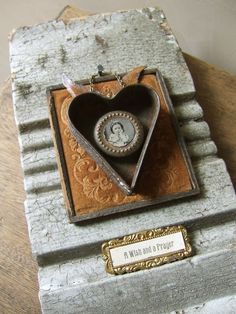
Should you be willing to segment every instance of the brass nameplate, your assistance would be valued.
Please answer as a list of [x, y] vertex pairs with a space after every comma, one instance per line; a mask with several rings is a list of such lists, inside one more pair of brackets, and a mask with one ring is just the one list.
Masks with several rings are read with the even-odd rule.
[[102, 245], [102, 252], [106, 265], [106, 270], [108, 273], [117, 275], [155, 267], [167, 263], [183, 259], [190, 256], [192, 252], [192, 249], [187, 236], [187, 230], [182, 226], [171, 226], [173, 227], [168, 227], [144, 231], [122, 237], [124, 238], [110, 240]]

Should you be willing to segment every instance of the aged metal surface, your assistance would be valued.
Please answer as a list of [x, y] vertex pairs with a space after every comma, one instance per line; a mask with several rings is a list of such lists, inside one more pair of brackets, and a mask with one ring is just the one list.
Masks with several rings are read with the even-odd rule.
[[[182, 226], [173, 226], [158, 229], [148, 230], [125, 236], [119, 239], [112, 239], [102, 244], [102, 256], [105, 263], [105, 267], [107, 272], [114, 275], [120, 275], [141, 270], [145, 270], [178, 260], [181, 260], [192, 255], [192, 248], [188, 236], [186, 228]], [[182, 244], [178, 249], [175, 246], [171, 251], [171, 244], [173, 247], [176, 233], [178, 237], [181, 234]], [[112, 252], [120, 250], [120, 249], [125, 247], [126, 253], [116, 253], [116, 265], [114, 265], [114, 260], [112, 256]], [[171, 240], [166, 240], [161, 244], [156, 244], [159, 237], [164, 237], [171, 238], [173, 242], [165, 242]], [[164, 242], [166, 249], [168, 244], [170, 246], [164, 254], [162, 247]], [[133, 252], [130, 253], [129, 249], [132, 245], [134, 247]], [[155, 249], [153, 252], [153, 246], [146, 243], [153, 243]], [[144, 242], [143, 249], [138, 246]], [[121, 263], [119, 260], [122, 256], [125, 256]], [[148, 258], [144, 256], [149, 254]]]
[[[159, 97], [155, 91], [143, 85], [134, 85], [132, 80], [127, 87], [120, 90], [118, 94], [111, 99], [95, 93], [85, 93], [73, 99], [68, 110], [68, 115], [70, 130], [81, 146], [90, 153], [101, 167], [107, 174], [119, 187], [125, 194], [130, 195], [134, 190], [139, 173], [154, 129], [157, 122], [157, 118], [160, 110], [160, 102]], [[140, 120], [148, 132], [141, 152], [133, 158], [127, 161], [124, 157], [121, 163], [117, 162], [117, 159], [109, 158], [98, 150], [94, 137], [95, 124], [102, 115], [107, 113], [113, 109], [110, 108], [119, 108], [116, 110], [127, 110]], [[119, 154], [125, 157], [125, 152], [124, 147], [118, 148], [113, 153], [112, 146], [108, 147], [102, 151], [109, 150], [111, 156]], [[145, 104], [146, 110], [140, 115], [140, 107]], [[133, 102], [126, 102], [131, 98]], [[116, 116], [115, 120], [119, 119]]]
[[[204, 122], [200, 120], [201, 110], [198, 104], [190, 99], [194, 94], [192, 81], [177, 44], [172, 34], [162, 26], [166, 21], [161, 11], [145, 9], [107, 15], [94, 16], [81, 20], [76, 20], [66, 25], [62, 22], [52, 22], [31, 28], [22, 28], [15, 33], [11, 41], [11, 50], [13, 85], [13, 97], [16, 115], [16, 120], [20, 133], [20, 140], [27, 195], [26, 212], [33, 251], [42, 267], [40, 271], [40, 285], [42, 306], [45, 313], [66, 312], [110, 313], [111, 307], [119, 312], [141, 312], [144, 308], [154, 314], [158, 306], [159, 312], [167, 312], [219, 297], [234, 293], [235, 283], [235, 222], [232, 220], [235, 214], [235, 194], [223, 160], [216, 158], [216, 148], [210, 137], [208, 128]], [[180, 202], [148, 211], [126, 216], [117, 216], [113, 218], [76, 226], [68, 224], [66, 217], [49, 127], [45, 87], [60, 82], [60, 74], [66, 69], [71, 72], [73, 78], [78, 79], [86, 77], [94, 72], [97, 61], [109, 68], [123, 72], [137, 65], [146, 63], [151, 67], [158, 67], [167, 79], [171, 94], [178, 96], [178, 115], [188, 142], [188, 149], [194, 161], [194, 167], [201, 186], [201, 196], [188, 202]], [[145, 229], [179, 223], [190, 227], [196, 255], [192, 258], [156, 269], [114, 279], [104, 273], [100, 252], [100, 243], [111, 238]], [[108, 48], [104, 48], [95, 38], [96, 33], [107, 41]], [[105, 295], [110, 301], [108, 306]], [[153, 49], [149, 49], [151, 41]]]
[[[114, 177], [117, 182], [118, 175], [114, 175], [115, 171], [131, 186], [124, 185], [127, 189], [134, 188], [149, 140], [147, 136], [141, 157], [136, 155], [126, 163], [124, 159], [119, 164], [117, 160], [107, 158], [94, 150], [96, 146], [93, 136], [93, 128], [97, 119], [93, 118], [102, 110], [107, 110], [108, 103], [104, 108], [100, 106], [95, 110], [98, 99], [93, 95], [85, 93], [71, 101], [66, 92], [59, 87], [50, 88], [49, 95], [50, 119], [52, 125], [55, 145], [58, 151], [57, 155], [60, 161], [59, 166], [63, 183], [63, 188], [70, 220], [74, 222], [100, 216], [108, 215], [110, 211], [117, 212], [140, 208], [146, 208], [151, 205], [156, 205], [163, 202], [197, 194], [199, 190], [179, 128], [178, 123], [174, 114], [174, 110], [165, 88], [160, 89], [159, 80], [163, 81], [156, 70], [146, 70], [142, 76], [141, 83], [151, 87], [159, 93], [161, 112], [157, 127], [154, 131], [151, 142], [151, 148], [142, 167], [142, 174], [136, 188], [137, 194], [127, 197], [107, 178]], [[143, 100], [146, 109], [140, 119], [144, 125], [150, 124], [149, 137], [157, 118], [153, 119], [156, 109], [156, 103], [151, 101], [148, 107], [146, 97]], [[133, 80], [126, 82], [135, 93], [135, 98], [140, 100], [142, 94], [145, 89], [145, 96], [149, 98], [149, 90], [140, 85], [134, 87]], [[116, 80], [111, 80], [108, 85], [101, 82], [93, 86], [100, 92], [113, 88], [114, 84], [120, 90], [120, 86]], [[129, 109], [139, 116], [142, 103], [133, 102], [134, 106]], [[109, 168], [108, 177], [98, 168], [93, 159], [97, 160], [104, 167]], [[72, 132], [77, 139], [76, 141], [71, 134], [67, 123], [67, 108], [69, 108], [69, 117]], [[119, 95], [124, 98], [127, 91], [122, 90]], [[119, 106], [128, 107], [124, 99]], [[96, 189], [97, 181], [101, 182], [100, 189]], [[90, 151], [91, 158], [82, 148]], [[132, 76], [134, 70], [123, 77]], [[169, 173], [169, 179], [167, 182], [165, 173]], [[107, 80], [107, 76], [98, 80]], [[77, 98], [82, 106], [77, 104]], [[168, 156], [168, 164], [165, 164]], [[88, 142], [95, 144], [91, 146]], [[88, 102], [92, 98], [92, 103]], [[77, 144], [78, 140], [81, 146]]]

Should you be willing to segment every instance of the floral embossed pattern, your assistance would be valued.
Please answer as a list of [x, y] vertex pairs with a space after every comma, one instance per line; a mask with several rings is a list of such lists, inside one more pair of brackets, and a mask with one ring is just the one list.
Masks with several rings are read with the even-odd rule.
[[[141, 270], [148, 269], [155, 267], [178, 260], [191, 256], [192, 252], [192, 248], [190, 244], [188, 236], [187, 231], [183, 226], [179, 225], [180, 226], [175, 226], [156, 229], [144, 231], [129, 235], [123, 237], [123, 238], [111, 240], [102, 244], [102, 256], [105, 263], [106, 271], [111, 274], [119, 275], [132, 272]], [[118, 267], [114, 267], [110, 251], [112, 249], [121, 247], [128, 246], [135, 243], [140, 243], [143, 241], [153, 239], [157, 239], [160, 237], [164, 237], [172, 234], [181, 233], [183, 238], [185, 248], [178, 251], [174, 251], [172, 254], [168, 253], [164, 255], [154, 256], [145, 260], [134, 262], [124, 265]]]
[[[144, 75], [141, 82], [156, 90], [160, 98], [161, 106], [159, 121], [151, 139], [141, 171], [139, 179], [137, 183], [136, 194], [127, 197], [108, 177], [92, 158], [80, 146], [69, 130], [67, 122], [67, 112], [71, 99], [66, 90], [55, 90], [52, 94], [54, 102], [63, 155], [60, 153], [59, 166], [62, 170], [62, 161], [64, 161], [66, 166], [66, 171], [61, 171], [64, 184], [64, 194], [68, 199], [68, 184], [72, 202], [75, 219], [71, 221], [76, 221], [120, 211], [118, 206], [122, 205], [122, 210], [125, 210], [124, 205], [133, 204], [132, 208], [145, 206], [145, 201], [157, 200], [167, 196], [174, 199], [176, 194], [190, 192], [193, 188], [187, 165], [180, 145], [177, 139], [174, 127], [173, 127], [168, 106], [164, 94], [158, 81], [155, 75]], [[104, 88], [116, 94], [120, 87], [115, 81], [110, 81], [105, 83], [95, 83], [95, 89], [99, 91], [104, 91]], [[67, 208], [72, 206], [67, 200]], [[67, 182], [65, 179], [65, 173], [67, 176]]]
[[[78, 143], [70, 131], [67, 122], [67, 117], [68, 107], [71, 101], [71, 97], [67, 97], [62, 103], [61, 112], [61, 118], [64, 125], [63, 131], [69, 145], [71, 152], [71, 158], [73, 162], [73, 175], [76, 181], [81, 185], [84, 196], [89, 199], [94, 200], [100, 203], [105, 204], [109, 202], [120, 202], [124, 200], [125, 196], [120, 191], [114, 192], [112, 191], [113, 187], [113, 183], [111, 181], [104, 172], [100, 170], [100, 169], [96, 163], [85, 151]], [[113, 193], [108, 193], [110, 191]]]

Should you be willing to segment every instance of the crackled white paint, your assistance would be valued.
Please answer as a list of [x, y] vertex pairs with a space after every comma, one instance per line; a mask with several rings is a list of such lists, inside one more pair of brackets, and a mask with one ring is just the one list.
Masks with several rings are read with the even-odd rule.
[[[40, 293], [43, 313], [166, 313], [183, 308], [235, 293], [235, 224], [232, 217], [235, 212], [236, 202], [234, 190], [223, 161], [216, 156], [217, 150], [215, 144], [211, 140], [208, 125], [203, 120], [202, 109], [194, 98], [194, 86], [180, 49], [161, 10], [151, 8], [91, 16], [85, 19], [76, 19], [66, 24], [61, 21], [53, 21], [27, 28], [19, 28], [12, 36], [10, 44], [13, 97], [16, 122], [19, 128], [19, 139], [22, 155], [22, 164], [25, 175], [25, 187], [27, 194], [25, 209], [33, 252], [41, 266], [39, 274]], [[106, 71], [124, 72], [144, 63], [150, 68], [158, 67], [164, 77], [171, 95], [177, 99], [174, 103], [176, 114], [180, 123], [201, 189], [201, 195], [179, 201], [161, 205], [155, 208], [112, 217], [76, 225], [68, 223], [49, 125], [46, 92], [46, 87], [61, 83], [61, 74], [65, 73], [74, 80], [78, 80], [89, 77], [95, 72], [98, 64], [103, 64]], [[186, 260], [129, 275], [114, 277], [105, 272], [100, 250], [100, 246], [103, 241], [146, 229], [182, 223], [189, 228], [191, 241], [196, 255]], [[225, 298], [219, 306], [236, 300]], [[103, 39], [104, 45], [96, 40], [96, 34]], [[186, 313], [195, 313], [193, 309], [188, 309]]]

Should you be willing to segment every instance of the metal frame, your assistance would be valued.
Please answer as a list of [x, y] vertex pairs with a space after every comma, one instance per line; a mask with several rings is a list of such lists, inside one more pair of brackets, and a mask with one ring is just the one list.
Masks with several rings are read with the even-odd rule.
[[[118, 213], [125, 211], [144, 208], [146, 209], [168, 201], [171, 201], [186, 197], [194, 196], [200, 193], [200, 189], [197, 181], [185, 143], [184, 139], [180, 131], [180, 129], [174, 110], [173, 105], [171, 100], [163, 78], [157, 69], [144, 70], [142, 75], [152, 74], [156, 74], [156, 78], [160, 81], [163, 89], [164, 97], [168, 106], [169, 111], [172, 124], [176, 134], [177, 141], [181, 149], [181, 152], [187, 167], [188, 172], [192, 187], [192, 190], [185, 192], [181, 192], [159, 197], [155, 199], [150, 200], [138, 201], [118, 206], [105, 208], [93, 214], [91, 213], [78, 216], [77, 217], [73, 202], [69, 180], [64, 154], [62, 146], [55, 107], [54, 98], [53, 100], [52, 91], [59, 90], [66, 88], [62, 85], [51, 86], [47, 90], [48, 100], [49, 106], [50, 120], [53, 131], [55, 147], [57, 149], [59, 158], [58, 157], [61, 167], [62, 183], [64, 186], [64, 194], [69, 215], [70, 222], [74, 223], [107, 215]], [[94, 83], [116, 80], [116, 76], [112, 75], [107, 75], [105, 76], [101, 76], [94, 79]], [[79, 84], [86, 85], [90, 85], [90, 79], [78, 81]], [[123, 77], [125, 74], [121, 74]]]

